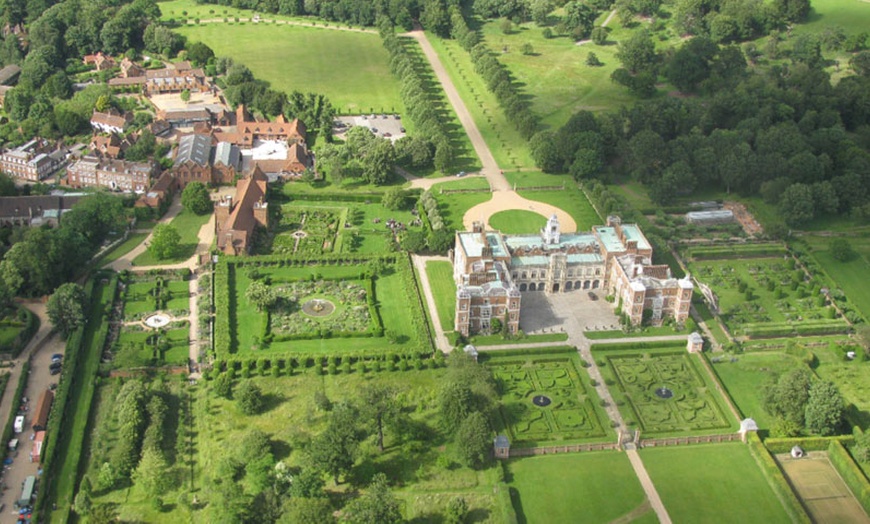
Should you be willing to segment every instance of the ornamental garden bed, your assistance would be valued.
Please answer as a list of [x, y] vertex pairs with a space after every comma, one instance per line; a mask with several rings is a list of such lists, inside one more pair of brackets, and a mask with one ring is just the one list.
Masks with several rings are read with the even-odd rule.
[[615, 401], [619, 406], [627, 425], [637, 427], [645, 434], [666, 434], [717, 430], [727, 432], [734, 423], [727, 415], [722, 405], [723, 401], [715, 390], [710, 378], [697, 365], [693, 358], [683, 351], [633, 352], [609, 352], [601, 354], [599, 365], [605, 364], [601, 369]]
[[[310, 354], [358, 357], [385, 353], [406, 354], [432, 354], [429, 327], [424, 315], [415, 279], [408, 258], [400, 256], [378, 258], [340, 256], [309, 258], [273, 257], [223, 257], [216, 267], [215, 284], [216, 323], [214, 351], [217, 359], [269, 358], [285, 355]], [[255, 304], [247, 291], [255, 281], [276, 298], [269, 306], [262, 309]]]
[[764, 258], [693, 261], [689, 267], [699, 281], [710, 286], [718, 298], [720, 315], [733, 335], [756, 338], [843, 333], [849, 330], [849, 324], [840, 317], [821, 290], [821, 286], [813, 279], [808, 279], [803, 270], [797, 267], [791, 258]]
[[596, 439], [606, 437], [610, 429], [605, 424], [607, 419], [598, 406], [599, 400], [590, 385], [589, 378], [579, 367], [579, 358], [575, 352], [567, 352], [561, 355], [496, 356], [487, 358], [486, 365], [491, 369], [498, 384], [502, 404], [499, 410], [501, 430], [509, 432], [512, 443], [523, 445], [536, 445], [548, 442], [562, 442], [570, 440]]

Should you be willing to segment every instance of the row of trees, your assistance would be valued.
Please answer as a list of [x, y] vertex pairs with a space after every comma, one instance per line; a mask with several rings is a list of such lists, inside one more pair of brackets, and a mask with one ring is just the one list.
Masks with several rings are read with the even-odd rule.
[[399, 78], [401, 84], [400, 93], [408, 115], [418, 131], [414, 137], [405, 137], [396, 144], [397, 158], [402, 165], [414, 168], [425, 168], [433, 165], [444, 174], [449, 171], [454, 160], [454, 150], [450, 143], [445, 126], [445, 119], [440, 116], [434, 100], [430, 97], [426, 88], [426, 81], [416, 66], [414, 60], [408, 52], [402, 40], [396, 36], [394, 29], [387, 19], [382, 19], [379, 23], [379, 33], [390, 56], [390, 68], [392, 73]]
[[314, 16], [326, 20], [357, 25], [370, 26], [375, 25], [377, 18], [384, 16], [388, 18], [394, 23], [408, 30], [412, 29], [414, 20], [419, 15], [418, 2], [411, 0], [216, 0], [202, 3], [230, 6], [237, 8], [249, 9], [259, 12], [273, 13], [292, 16]]
[[530, 138], [538, 128], [538, 119], [531, 110], [527, 101], [523, 99], [509, 72], [498, 60], [485, 43], [481, 42], [479, 38], [468, 26], [458, 6], [452, 6], [451, 11], [451, 34], [470, 55], [476, 72], [483, 78], [489, 91], [493, 93], [507, 118], [524, 138]]

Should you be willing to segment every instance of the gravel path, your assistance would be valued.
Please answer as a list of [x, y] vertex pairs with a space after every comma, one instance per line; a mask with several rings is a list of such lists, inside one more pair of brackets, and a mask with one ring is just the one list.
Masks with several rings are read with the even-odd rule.
[[435, 336], [436, 347], [443, 352], [448, 353], [452, 351], [452, 347], [449, 342], [441, 325], [436, 303], [432, 292], [426, 271], [426, 262], [431, 261], [449, 261], [449, 258], [442, 256], [426, 256], [412, 255], [412, 259], [418, 275], [423, 293], [428, 306], [431, 325]]
[[[471, 230], [473, 222], [481, 220], [488, 224], [489, 216], [500, 211], [515, 209], [533, 211], [548, 218], [555, 213], [558, 217], [562, 231], [573, 232], [577, 230], [576, 222], [569, 214], [552, 205], [527, 199], [521, 196], [513, 189], [496, 162], [463, 100], [431, 44], [423, 31], [418, 29], [405, 34], [418, 41], [423, 52], [431, 66], [471, 143], [474, 150], [481, 162], [482, 167], [480, 172], [487, 180], [493, 193], [491, 200], [473, 207], [467, 211], [463, 218], [463, 223], [466, 230]], [[430, 186], [436, 182], [417, 182], [416, 187]]]

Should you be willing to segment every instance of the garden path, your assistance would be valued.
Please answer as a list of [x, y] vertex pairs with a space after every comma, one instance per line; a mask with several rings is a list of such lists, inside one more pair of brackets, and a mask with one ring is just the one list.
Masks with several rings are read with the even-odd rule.
[[449, 257], [439, 256], [426, 256], [412, 255], [412, 259], [417, 272], [423, 293], [430, 313], [429, 317], [435, 337], [436, 348], [446, 353], [450, 353], [453, 349], [447, 338], [441, 325], [435, 300], [428, 279], [425, 266], [427, 261], [449, 261]]
[[189, 302], [189, 361], [190, 379], [196, 379], [200, 378], [199, 367], [200, 348], [199, 344], [198, 299], [198, 285], [199, 281], [197, 273], [193, 273], [189, 282], [189, 291], [190, 295]]
[[577, 230], [576, 222], [568, 213], [552, 205], [527, 199], [521, 196], [513, 189], [495, 160], [473, 118], [441, 61], [422, 29], [418, 28], [404, 35], [416, 39], [433, 70], [468, 137], [474, 150], [481, 162], [480, 174], [486, 177], [492, 191], [492, 199], [473, 207], [466, 212], [463, 218], [463, 223], [466, 230], [471, 230], [474, 221], [483, 220], [488, 226], [488, 220], [491, 215], [500, 211], [515, 209], [531, 210], [548, 218], [554, 214], [558, 217], [562, 231], [573, 232]]

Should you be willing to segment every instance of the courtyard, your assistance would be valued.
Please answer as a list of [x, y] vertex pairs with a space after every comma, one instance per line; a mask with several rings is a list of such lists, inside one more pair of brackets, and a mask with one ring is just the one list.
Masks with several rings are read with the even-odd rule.
[[526, 292], [522, 294], [520, 328], [527, 334], [554, 332], [580, 333], [589, 330], [619, 329], [619, 320], [613, 309], [614, 305], [604, 300], [604, 291], [600, 289], [592, 291], [598, 299], [592, 300], [587, 290], [577, 290], [549, 295], [542, 292]]

